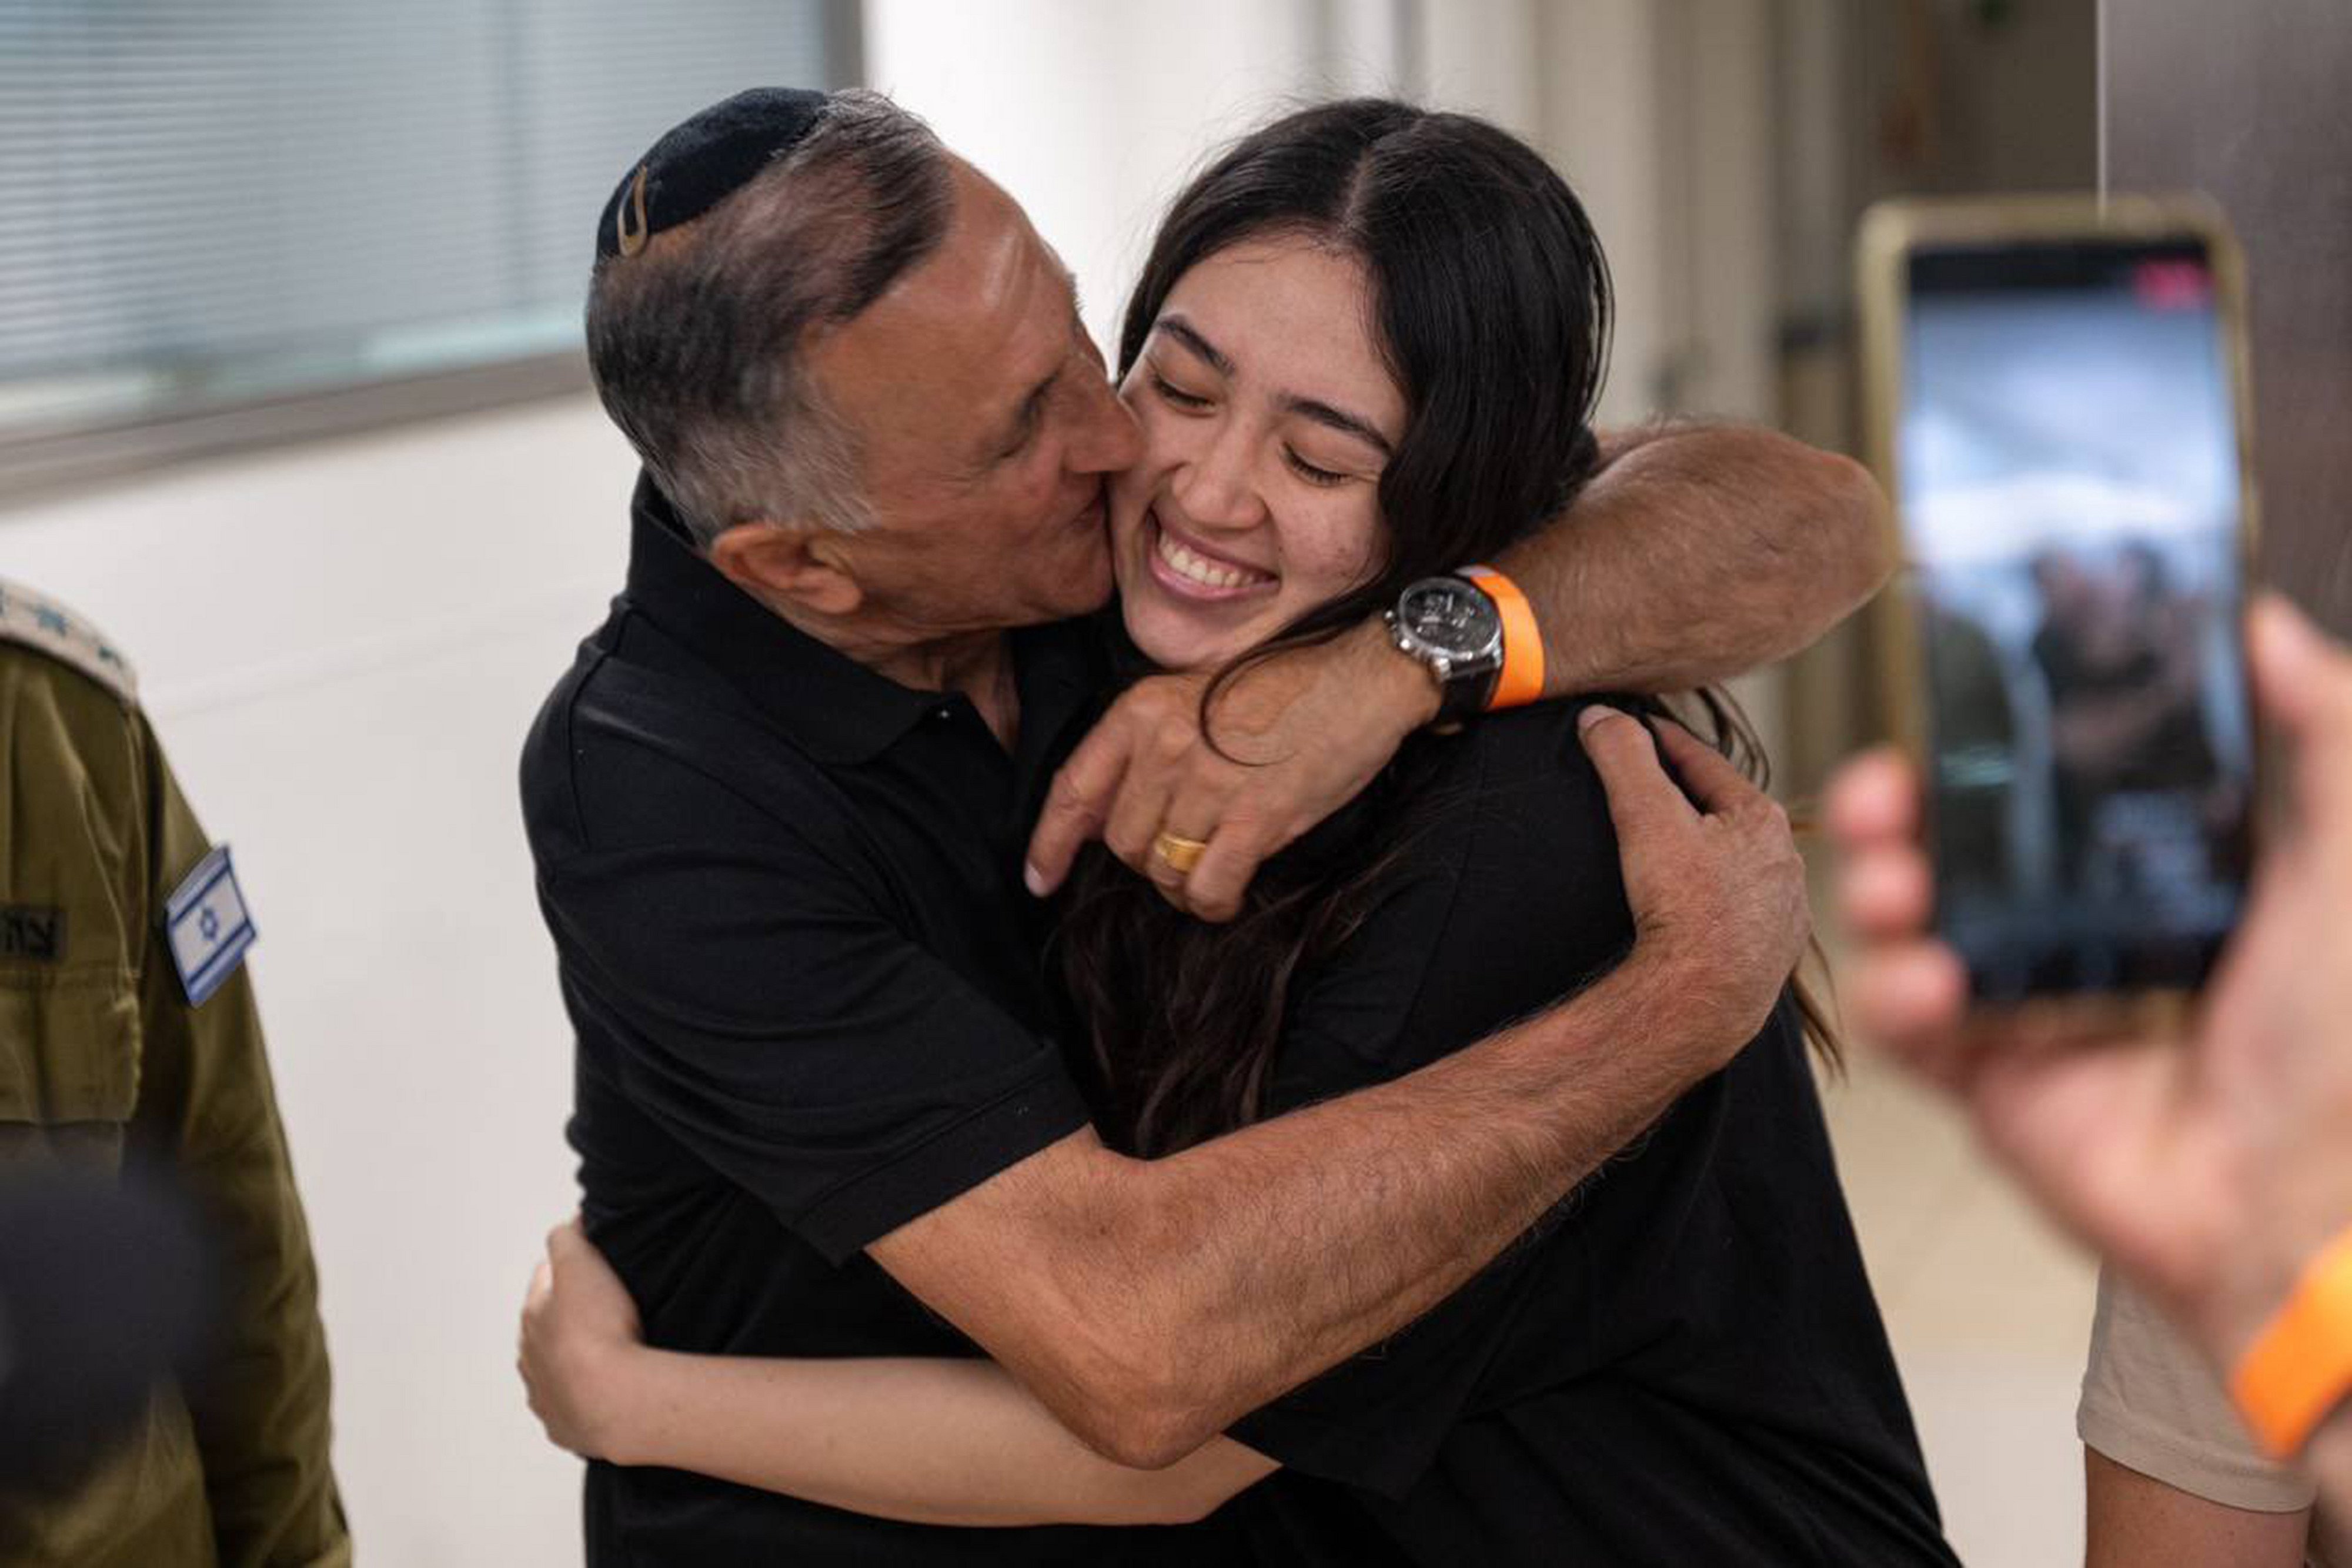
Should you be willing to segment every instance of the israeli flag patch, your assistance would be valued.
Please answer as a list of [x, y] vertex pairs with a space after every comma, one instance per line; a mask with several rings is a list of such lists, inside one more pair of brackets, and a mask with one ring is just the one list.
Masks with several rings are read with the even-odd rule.
[[227, 845], [215, 846], [168, 898], [165, 911], [168, 943], [190, 1005], [202, 1004], [234, 973], [257, 934], [236, 881]]

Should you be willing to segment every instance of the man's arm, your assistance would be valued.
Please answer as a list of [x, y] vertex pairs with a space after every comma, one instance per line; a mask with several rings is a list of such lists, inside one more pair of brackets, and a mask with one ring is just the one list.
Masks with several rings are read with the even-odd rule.
[[[1801, 651], [1877, 591], [1895, 564], [1883, 494], [1860, 465], [1766, 429], [1663, 424], [1602, 437], [1602, 467], [1564, 516], [1496, 561], [1530, 599], [1545, 644], [1544, 695], [1676, 691], [1729, 677]], [[1438, 694], [1423, 668], [1396, 651], [1377, 619], [1322, 645], [1294, 651], [1254, 667], [1221, 692], [1207, 745], [1198, 726], [1203, 675], [1166, 676], [1138, 683], [1105, 716], [1059, 773], [1029, 850], [1031, 888], [1043, 894], [1059, 884], [1082, 843], [1098, 834], [1121, 860], [1154, 880], [1171, 899], [1205, 919], [1230, 919], [1259, 863], [1358, 794], [1411, 734], [1435, 717]], [[1190, 873], [1176, 873], [1150, 852], [1162, 829], [1211, 845]]]
[[1452, 1291], [1760, 1027], [1801, 950], [1806, 929], [1801, 868], [1780, 810], [1698, 741], [1668, 726], [1663, 744], [1697, 807], [1664, 774], [1643, 727], [1599, 708], [1584, 737], [1610, 794], [1638, 940], [1628, 962], [1570, 1002], [1402, 1079], [1287, 1114], [1155, 1163], [1121, 1158], [1086, 1131], [1060, 1141], [870, 1245], [869, 1253], [919, 1297], [976, 1340], [1091, 1448], [1124, 1464], [1154, 1468], [1179, 1460], [1245, 1413], [1407, 1324]]
[[1507, 551], [1495, 563], [1527, 593], [1543, 635], [1546, 696], [1611, 691], [1668, 693], [1717, 682], [1801, 652], [1876, 592], [1895, 569], [1895, 550], [1883, 492], [1861, 465], [1766, 428], [1665, 423], [1601, 434], [1601, 467], [1563, 518]]

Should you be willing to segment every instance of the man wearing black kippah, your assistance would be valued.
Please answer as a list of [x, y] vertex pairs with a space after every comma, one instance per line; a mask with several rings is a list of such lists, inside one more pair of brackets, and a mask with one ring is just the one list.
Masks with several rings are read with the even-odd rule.
[[[1042, 906], [1022, 885], [1054, 880], [1067, 849], [1023, 852], [1029, 826], [1106, 685], [1080, 619], [1110, 595], [1103, 481], [1135, 459], [1139, 438], [1079, 319], [1069, 275], [1006, 195], [883, 98], [760, 89], [675, 128], [621, 181], [600, 219], [587, 334], [601, 397], [642, 457], [627, 589], [543, 706], [522, 758], [524, 812], [578, 1048], [575, 1116], [586, 1228], [630, 1287], [654, 1345], [740, 1355], [994, 1357], [1087, 1445], [1128, 1466], [1165, 1467], [1286, 1389], [1396, 1331], [1452, 1291], [1753, 1031], [1719, 1021], [1770, 1004], [1801, 935], [1801, 894], [1724, 942], [1764, 956], [1686, 975], [1643, 952], [1571, 1001], [1405, 1079], [1272, 1120], [1156, 1163], [1104, 1148], [1050, 1035], [1057, 1008], [1041, 982]], [[1872, 493], [1838, 463], [1759, 433], [1679, 433], [1603, 444], [1616, 461], [1514, 570], [1557, 648], [1544, 692], [1690, 685], [1788, 653], [1852, 607], [1884, 574]], [[883, 1521], [688, 1474], [597, 1463], [587, 1480], [592, 1563], [1213, 1561], [1216, 1541], [1165, 1531], [961, 1531]], [[1305, 694], [1255, 726], [1279, 759], [1231, 786], [1232, 821], [1314, 821], [1438, 709], [1430, 674], [1377, 625], [1288, 656], [1255, 690]], [[1675, 605], [1635, 615], [1661, 559], [1695, 580], [1726, 582], [1704, 658]], [[1085, 779], [1066, 781], [1063, 827], [1108, 820], [1123, 856], [1149, 845]], [[1604, 606], [1631, 629], [1580, 666], [1568, 631]], [[1601, 1074], [1571, 1065], [1638, 1020], [1643, 1041]], [[1169, 893], [1213, 916], [1231, 904], [1177, 877]], [[1131, 790], [1169, 787], [1139, 753], [1119, 771]], [[1619, 549], [1627, 509], [1641, 512], [1642, 554]], [[1175, 745], [1159, 761], [1196, 769], [1220, 765]]]

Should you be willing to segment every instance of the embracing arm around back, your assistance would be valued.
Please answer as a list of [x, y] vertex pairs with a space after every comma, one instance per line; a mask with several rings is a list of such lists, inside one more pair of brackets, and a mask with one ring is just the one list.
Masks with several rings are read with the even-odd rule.
[[[1721, 1065], [1761, 1027], [1806, 936], [1801, 870], [1781, 815], [1719, 757], [1672, 725], [1659, 737], [1692, 797], [1669, 779], [1643, 726], [1597, 708], [1583, 738], [1607, 789], [1636, 935], [1632, 956], [1572, 1000], [1401, 1079], [1276, 1117], [1156, 1162], [1123, 1158], [1084, 1132], [1060, 1141], [873, 1244], [868, 1252], [908, 1289], [977, 1342], [1020, 1387], [982, 1370], [923, 1371], [914, 1364], [699, 1364], [676, 1356], [637, 1365], [653, 1387], [622, 1402], [691, 1448], [601, 1438], [617, 1451], [782, 1488], [900, 1517], [1008, 1524], [1034, 1519], [1041, 1499], [1063, 1498], [1066, 1520], [1192, 1518], [1267, 1471], [1270, 1462], [1217, 1436], [1242, 1416], [1411, 1322], [1455, 1290], [1695, 1082]], [[954, 1417], [924, 1423], [925, 1458], [909, 1460], [900, 1416], [859, 1382], [858, 1365]]]
[[1809, 935], [1802, 872], [1783, 813], [1718, 755], [1672, 724], [1658, 736], [1684, 786], [1666, 776], [1648, 729], [1622, 715], [1594, 707], [1582, 736], [1608, 791], [1637, 940], [1627, 962], [1570, 1000], [1402, 1079], [1274, 1118], [1157, 1161], [1123, 1158], [1086, 1130], [1060, 1141], [872, 1244], [868, 1253], [904, 1285], [985, 1348], [1092, 1448], [1123, 1463], [1170, 1464], [1271, 1398], [1410, 1322], [1446, 1296], [1763, 1025]]
[[1509, 550], [1495, 563], [1519, 586], [1535, 612], [1546, 653], [1544, 694], [1554, 697], [1605, 690], [1665, 694], [1726, 680], [1807, 648], [1877, 591], [1894, 570], [1895, 553], [1883, 492], [1861, 465], [1764, 428], [1730, 425], [1664, 423], [1601, 434], [1601, 467], [1564, 517]]
[[1091, 1451], [992, 1361], [932, 1358], [761, 1359], [679, 1354], [646, 1346], [628, 1291], [572, 1220], [553, 1232], [525, 1311], [519, 1362], [533, 1408], [552, 1441], [576, 1453], [617, 1464], [687, 1470], [872, 1516], [937, 1525], [1179, 1524], [1198, 1520], [1276, 1468], [1270, 1460], [1224, 1437], [1160, 1470], [1126, 1467]]

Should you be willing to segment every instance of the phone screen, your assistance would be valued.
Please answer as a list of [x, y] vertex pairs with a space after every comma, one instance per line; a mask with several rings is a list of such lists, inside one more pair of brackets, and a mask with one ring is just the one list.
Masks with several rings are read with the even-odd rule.
[[1897, 469], [1926, 677], [1929, 812], [1941, 935], [1964, 956], [1979, 998], [2192, 987], [2202, 980], [2240, 910], [2248, 865], [2252, 744], [2240, 642], [2242, 500], [2228, 323], [2201, 239], [2117, 239], [1917, 248], [1909, 255]]

